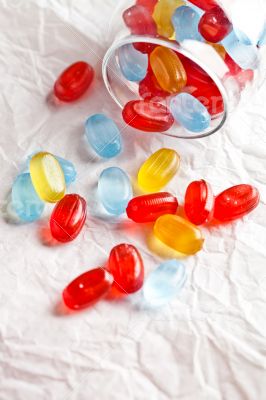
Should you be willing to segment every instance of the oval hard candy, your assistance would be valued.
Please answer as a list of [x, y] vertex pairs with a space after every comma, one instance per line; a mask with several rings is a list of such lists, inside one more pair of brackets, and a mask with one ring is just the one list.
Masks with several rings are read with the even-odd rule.
[[200, 225], [210, 221], [213, 215], [214, 209], [214, 196], [210, 185], [204, 180], [191, 182], [186, 191], [185, 197], [184, 210], [186, 215], [190, 222], [196, 225]]

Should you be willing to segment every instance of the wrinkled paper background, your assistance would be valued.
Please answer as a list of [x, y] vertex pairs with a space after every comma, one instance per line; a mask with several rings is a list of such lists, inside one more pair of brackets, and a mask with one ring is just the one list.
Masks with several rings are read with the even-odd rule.
[[[192, 141], [175, 140], [158, 134], [149, 135], [136, 132], [123, 124], [119, 110], [109, 97], [101, 79], [101, 60], [106, 49], [109, 21], [117, 0], [0, 0], [0, 122], [1, 202], [3, 206], [1, 221], [0, 330], [0, 400], [105, 400], [113, 399], [164, 400], [169, 399], [196, 400], [264, 400], [266, 396], [265, 358], [266, 312], [266, 129], [265, 112], [266, 90], [265, 84], [249, 101], [238, 108], [222, 131], [210, 138]], [[111, 248], [121, 242], [135, 243], [143, 256], [148, 274], [162, 259], [148, 249], [147, 240], [152, 227], [135, 226], [122, 217], [119, 221], [108, 218], [98, 206], [95, 192], [98, 176], [106, 166], [119, 165], [134, 178], [141, 163], [152, 152], [164, 146], [177, 149], [183, 158], [180, 173], [166, 189], [177, 195], [182, 204], [185, 187], [191, 180], [204, 178], [212, 184], [216, 193], [232, 185], [242, 182], [254, 184], [261, 192], [261, 203], [257, 210], [242, 220], [226, 226], [203, 229], [207, 240], [203, 252], [184, 261], [189, 277], [185, 289], [173, 303], [161, 311], [151, 312], [138, 306], [138, 295], [117, 301], [108, 298], [91, 309], [76, 314], [66, 313], [60, 302], [61, 291], [70, 280], [90, 268], [104, 264]], [[47, 221], [52, 208], [48, 206], [44, 217], [38, 224], [18, 225], [11, 221], [4, 210], [13, 180], [24, 165], [27, 156], [40, 148], [74, 161], [79, 177], [70, 190], [87, 197], [89, 210], [86, 227], [79, 238], [71, 244], [55, 246], [49, 240]], [[83, 124], [87, 116], [96, 112], [105, 112], [114, 117], [123, 130], [124, 152], [116, 159], [107, 162], [97, 159], [85, 145]], [[87, 60], [95, 66], [97, 78], [88, 96], [75, 104], [54, 106], [49, 96], [54, 80], [65, 67], [78, 59]]]

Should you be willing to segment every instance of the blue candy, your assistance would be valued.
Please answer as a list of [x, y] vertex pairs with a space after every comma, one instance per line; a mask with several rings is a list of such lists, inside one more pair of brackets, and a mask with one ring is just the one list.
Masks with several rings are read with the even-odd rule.
[[171, 99], [170, 105], [170, 109], [174, 119], [186, 129], [193, 132], [201, 132], [210, 127], [211, 117], [206, 107], [197, 99], [191, 95], [187, 93], [181, 93]]
[[176, 260], [170, 260], [161, 264], [157, 269], [150, 273], [145, 282], [143, 288], [143, 295], [147, 303], [151, 306], [155, 307], [159, 307], [165, 305], [175, 298], [183, 287], [187, 279], [186, 271], [184, 265]]
[[147, 54], [144, 54], [136, 50], [132, 44], [128, 44], [121, 47], [118, 51], [118, 58], [121, 71], [124, 77], [129, 81], [138, 82], [144, 79], [146, 75], [148, 67], [148, 58]]
[[106, 169], [101, 173], [98, 184], [98, 192], [99, 198], [102, 204], [107, 211], [111, 214], [116, 215], [120, 215], [125, 212], [127, 206], [129, 201], [132, 197], [132, 186], [128, 176], [123, 170], [117, 167], [111, 167]]
[[260, 47], [266, 44], [266, 25], [265, 23], [264, 29], [261, 34], [258, 42], [258, 46]]
[[21, 220], [27, 222], [32, 222], [39, 219], [43, 213], [44, 207], [44, 203], [38, 196], [32, 184], [31, 178], [29, 173], [23, 173], [18, 176], [14, 182], [12, 189], [12, 207], [13, 209]]
[[205, 41], [201, 35], [198, 30], [198, 27], [201, 16], [196, 10], [190, 7], [186, 6], [178, 7], [172, 17], [172, 22], [175, 29], [176, 41], [181, 42], [187, 39], [201, 41]]
[[114, 121], [103, 114], [95, 114], [88, 118], [85, 125], [85, 133], [88, 141], [91, 146], [94, 150], [100, 157], [107, 158], [111, 158], [117, 156], [121, 151], [122, 146], [121, 143], [121, 135], [119, 130], [117, 126]]

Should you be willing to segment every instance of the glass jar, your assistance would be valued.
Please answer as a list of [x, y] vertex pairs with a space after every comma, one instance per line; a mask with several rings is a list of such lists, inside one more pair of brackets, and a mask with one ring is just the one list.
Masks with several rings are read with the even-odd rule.
[[[216, 0], [125, 0], [119, 3], [111, 20], [108, 35], [111, 45], [105, 55], [102, 66], [103, 78], [108, 91], [119, 107], [123, 109], [130, 101], [137, 100], [163, 104], [175, 118], [175, 124], [163, 134], [179, 138], [201, 138], [217, 132], [225, 124], [229, 112], [233, 111], [242, 99], [249, 99], [253, 92], [264, 82], [265, 74], [264, 42], [265, 24], [265, 10], [263, 11], [263, 0], [225, 0], [217, 2]], [[186, 77], [180, 85], [166, 87], [175, 61], [177, 56], [186, 72]], [[200, 118], [201, 104], [210, 117], [209, 125], [190, 129], [183, 119], [195, 119], [196, 126]], [[163, 59], [155, 59], [161, 54], [170, 54], [173, 60], [165, 63]], [[138, 75], [128, 77], [124, 66], [125, 60], [129, 62], [129, 71]], [[179, 106], [176, 113], [174, 107], [178, 102]], [[158, 51], [158, 46], [163, 48], [167, 51]], [[144, 108], [143, 115], [146, 111], [145, 104], [141, 102]], [[143, 76], [143, 65], [146, 72]], [[188, 95], [180, 96], [180, 92]], [[174, 71], [174, 77], [179, 74]], [[182, 73], [178, 78], [180, 83]], [[182, 99], [191, 99], [186, 102]], [[132, 61], [132, 53], [135, 57]], [[176, 103], [173, 99], [179, 99]]]

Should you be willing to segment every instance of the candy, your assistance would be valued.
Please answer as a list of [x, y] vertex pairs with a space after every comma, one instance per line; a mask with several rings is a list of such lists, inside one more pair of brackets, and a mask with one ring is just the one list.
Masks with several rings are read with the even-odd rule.
[[223, 222], [231, 221], [236, 219], [241, 218], [249, 213], [258, 206], [260, 200], [260, 196], [258, 190], [254, 187], [250, 185], [246, 184], [239, 184], [241, 185], [234, 186], [224, 191], [216, 197], [215, 202], [214, 217], [219, 220]]
[[62, 158], [58, 156], [55, 156], [55, 157], [59, 163], [63, 171], [65, 179], [66, 185], [67, 187], [76, 180], [77, 173], [73, 164], [73, 163], [68, 160]]
[[201, 17], [198, 28], [201, 35], [208, 41], [214, 43], [220, 42], [222, 40], [230, 33], [232, 29], [232, 25], [223, 10], [218, 6], [208, 11]]
[[258, 47], [261, 47], [266, 44], [266, 25], [265, 23], [264, 28], [261, 33], [259, 39], [258, 43]]
[[210, 10], [216, 6], [217, 6], [217, 4], [215, 0], [189, 0], [189, 1], [198, 7], [204, 10]]
[[210, 221], [213, 215], [214, 207], [214, 196], [211, 188], [209, 184], [203, 180], [191, 182], [186, 191], [185, 198], [184, 210], [186, 215], [190, 222], [196, 225], [200, 225]]
[[109, 213], [117, 216], [123, 214], [125, 211], [129, 201], [132, 197], [132, 186], [128, 176], [123, 170], [117, 167], [111, 167], [106, 169], [101, 173], [98, 184], [98, 194], [101, 202], [104, 207]]
[[110, 118], [103, 114], [95, 114], [88, 118], [85, 124], [85, 131], [86, 137], [89, 143], [93, 149], [100, 157], [107, 158], [111, 158], [116, 156], [120, 153], [122, 148], [120, 131], [114, 121]]
[[196, 226], [182, 218], [178, 216], [174, 215], [164, 215], [157, 220], [154, 226], [154, 233], [157, 238], [167, 246], [184, 255], [192, 255], [196, 253], [202, 249], [204, 241], [201, 231]]
[[149, 305], [153, 307], [160, 307], [167, 304], [175, 298], [183, 287], [187, 279], [187, 274], [184, 265], [176, 260], [168, 260], [160, 265], [157, 269], [150, 273], [145, 282], [143, 288], [143, 294], [144, 298]]
[[122, 115], [125, 122], [132, 127], [139, 130], [149, 132], [164, 132], [170, 129], [174, 122], [173, 118], [167, 107], [161, 104], [155, 102], [151, 102], [144, 100], [138, 100], [134, 101], [131, 101], [126, 104], [123, 110]]
[[260, 61], [258, 49], [255, 45], [246, 45], [241, 42], [233, 30], [229, 35], [226, 36], [222, 43], [230, 57], [244, 70], [251, 69], [253, 70], [258, 68], [259, 62]]
[[213, 83], [205, 86], [200, 89], [192, 89], [190, 93], [194, 96], [193, 97], [199, 100], [203, 106], [205, 106], [208, 111], [211, 115], [216, 115], [221, 114], [224, 110], [224, 104], [222, 96], [217, 86]]
[[55, 203], [64, 197], [66, 189], [65, 177], [62, 169], [59, 163], [55, 157], [51, 154], [46, 152], [41, 152], [36, 154], [31, 158], [30, 163], [30, 172], [31, 178], [34, 188], [41, 199], [46, 202]]
[[162, 89], [170, 93], [176, 93], [180, 92], [187, 82], [187, 77], [186, 72], [179, 58], [176, 53], [172, 50], [161, 46], [157, 46], [153, 51], [150, 56], [150, 62], [151, 68], [158, 82]]
[[145, 54], [143, 54], [135, 49], [132, 44], [128, 44], [121, 47], [118, 51], [118, 58], [121, 71], [124, 77], [128, 80], [134, 82], [138, 82], [142, 80], [146, 76], [148, 65], [148, 56]]
[[148, 70], [146, 77], [139, 83], [139, 95], [144, 99], [149, 101], [150, 100], [154, 102], [160, 101], [164, 99], [170, 95], [170, 93], [163, 90], [160, 86], [152, 71]]
[[211, 118], [209, 113], [207, 109], [201, 102], [191, 95], [187, 93], [181, 93], [173, 98], [170, 103], [170, 109], [172, 114], [176, 121], [182, 125], [186, 129], [192, 132], [201, 132], [205, 130], [210, 127]]
[[180, 165], [180, 157], [177, 152], [171, 149], [162, 148], [150, 156], [143, 164], [140, 169], [138, 173], [138, 183], [141, 188], [146, 192], [156, 192], [160, 190], [168, 184], [173, 178], [179, 169]]
[[66, 69], [59, 77], [56, 81], [54, 87], [54, 93], [57, 98], [62, 101], [67, 102], [71, 102], [76, 100], [82, 96], [86, 92], [90, 86], [93, 80], [94, 76], [94, 71], [92, 67], [86, 62], [81, 61], [73, 64]]
[[198, 26], [200, 19], [200, 14], [195, 10], [190, 7], [186, 6], [182, 6], [177, 8], [172, 17], [172, 21], [175, 31], [176, 41], [181, 42], [187, 39], [200, 41], [204, 41], [198, 30]]
[[13, 184], [12, 189], [12, 207], [13, 209], [21, 220], [27, 222], [32, 222], [39, 219], [43, 212], [44, 208], [44, 204], [37, 194], [32, 184], [31, 178], [29, 173], [23, 173], [16, 178]]
[[137, 0], [136, 3], [136, 5], [140, 5], [144, 7], [149, 10], [150, 13], [152, 14], [153, 11], [155, 6], [158, 1], [159, 0]]
[[124, 11], [123, 16], [124, 21], [126, 25], [130, 30], [131, 34], [140, 35], [146, 35], [157, 36], [157, 30], [156, 25], [148, 9], [140, 5], [136, 5], [131, 7]]
[[153, 16], [154, 21], [156, 22], [158, 34], [167, 38], [170, 38], [174, 33], [174, 28], [171, 21], [172, 16], [175, 10], [179, 7], [185, 4], [185, 2], [181, 0], [162, 0], [158, 1], [154, 9]]
[[72, 310], [76, 310], [84, 308], [89, 306], [93, 304], [99, 300], [107, 294], [111, 287], [113, 282], [113, 277], [108, 271], [103, 268], [96, 268], [84, 273], [71, 282], [63, 291], [63, 300], [66, 306]]
[[133, 199], [129, 202], [126, 210], [128, 218], [132, 219], [134, 222], [141, 223], [152, 222], [157, 220], [161, 216], [165, 214], [175, 214], [178, 207], [178, 203], [177, 198], [169, 193], [165, 192], [163, 193], [155, 193], [153, 194], [140, 196]]
[[142, 287], [144, 279], [144, 267], [142, 258], [140, 254], [136, 248], [132, 245], [128, 244], [120, 244], [113, 248], [110, 254], [108, 264], [108, 269], [114, 278], [114, 286], [121, 292], [128, 294], [133, 293], [137, 291]]
[[84, 225], [86, 220], [87, 210], [87, 204], [85, 199], [76, 194], [70, 194], [65, 196], [61, 201], [57, 203], [51, 215], [50, 220], [50, 228], [52, 236], [58, 241], [63, 243], [72, 241], [78, 236], [82, 229]]
[[235, 62], [229, 55], [230, 54], [226, 54], [225, 58], [225, 62], [229, 69], [228, 77], [229, 76], [233, 76], [239, 84], [241, 89], [245, 87], [247, 83], [252, 81], [254, 78], [254, 71], [250, 70], [251, 69], [244, 70], [237, 65]]
[[222, 59], [225, 59], [226, 54], [226, 50], [225, 49], [221, 44], [217, 43], [206, 42], [208, 43], [208, 44], [212, 46], [215, 51], [220, 55]]

